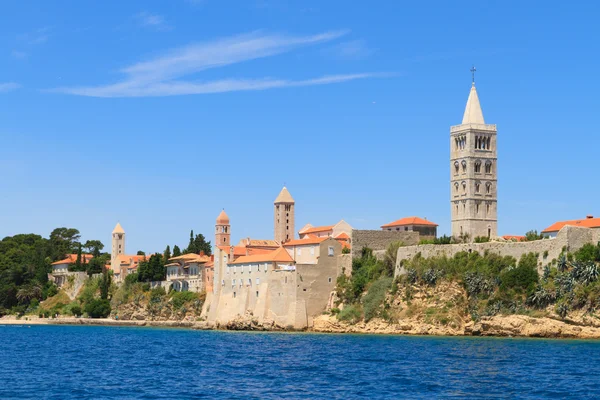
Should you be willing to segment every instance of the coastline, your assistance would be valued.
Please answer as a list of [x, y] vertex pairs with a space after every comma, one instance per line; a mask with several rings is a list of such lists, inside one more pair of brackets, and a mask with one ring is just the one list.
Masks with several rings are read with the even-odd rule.
[[539, 318], [517, 315], [497, 316], [483, 319], [479, 322], [466, 324], [462, 329], [447, 329], [436, 325], [403, 323], [391, 324], [378, 319], [365, 323], [349, 324], [339, 321], [334, 317], [323, 315], [315, 320], [313, 327], [305, 330], [291, 330], [240, 321], [235, 325], [218, 326], [204, 321], [161, 321], [98, 319], [84, 318], [52, 318], [45, 319], [24, 317], [19, 319], [6, 317], [0, 318], [0, 326], [54, 325], [89, 326], [180, 328], [198, 330], [232, 331], [299, 332], [330, 334], [406, 335], [411, 336], [470, 337], [502, 337], [576, 339], [600, 339], [600, 327], [582, 325], [560, 321], [550, 318]]

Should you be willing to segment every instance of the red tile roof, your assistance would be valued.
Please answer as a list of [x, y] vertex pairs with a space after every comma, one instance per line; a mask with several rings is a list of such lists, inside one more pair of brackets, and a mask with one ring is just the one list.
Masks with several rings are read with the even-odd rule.
[[325, 226], [313, 227], [300, 231], [299, 233], [304, 235], [305, 234], [315, 233], [329, 231], [329, 230], [333, 230], [334, 225], [329, 225], [331, 226]]
[[[52, 263], [52, 265], [68, 264], [75, 263], [77, 259], [77, 254], [68, 254], [66, 259], [65, 259]], [[82, 262], [89, 262], [93, 257], [93, 255], [89, 254], [82, 254]]]
[[600, 227], [600, 218], [594, 218], [591, 216], [589, 216], [584, 219], [574, 220], [560, 221], [553, 224], [542, 231], [542, 233], [557, 232], [561, 229], [566, 225], [573, 226], [592, 228], [596, 228]]
[[403, 218], [387, 224], [380, 226], [382, 228], [411, 225], [433, 226], [437, 226], [439, 225], [427, 220], [415, 216]]
[[304, 245], [317, 244], [329, 239], [329, 237], [311, 237], [304, 239], [300, 239], [294, 240], [284, 243], [284, 246], [287, 247], [300, 246]]
[[339, 239], [344, 240], [350, 239], [350, 237], [347, 233], [343, 232], [339, 234], [335, 237], [335, 239]]
[[244, 256], [238, 258], [233, 262], [228, 263], [230, 264], [242, 264], [262, 262], [293, 262], [292, 258], [286, 250], [282, 246], [276, 250], [270, 252], [266, 254], [259, 254]]
[[506, 240], [512, 240], [521, 241], [525, 241], [526, 239], [526, 237], [525, 236], [513, 235], [503, 235], [502, 238]]

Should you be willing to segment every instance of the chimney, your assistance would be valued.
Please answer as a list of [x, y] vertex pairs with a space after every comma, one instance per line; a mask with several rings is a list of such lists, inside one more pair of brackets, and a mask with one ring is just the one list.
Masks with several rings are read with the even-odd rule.
[[589, 219], [593, 219], [593, 215], [587, 215], [586, 218]]

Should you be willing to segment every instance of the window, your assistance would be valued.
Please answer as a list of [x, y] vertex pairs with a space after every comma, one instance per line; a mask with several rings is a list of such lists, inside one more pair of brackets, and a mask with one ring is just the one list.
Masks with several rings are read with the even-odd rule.
[[314, 256], [315, 252], [315, 249], [313, 245], [310, 249], [310, 255], [313, 256]]
[[455, 174], [458, 174], [459, 172], [459, 162], [457, 161], [454, 162]]
[[233, 297], [236, 298], [236, 292], [233, 292]]
[[481, 160], [480, 162], [479, 160], [475, 162], [474, 167], [474, 172], [476, 173], [480, 173], [481, 167]]
[[465, 181], [462, 182], [463, 192], [466, 192], [466, 188], [467, 186]]
[[332, 279], [330, 276], [328, 279], [328, 283], [332, 283]]
[[252, 280], [250, 279], [248, 279], [248, 286], [252, 286]]
[[256, 278], [256, 285], [260, 285], [260, 278]]
[[330, 246], [328, 248], [328, 256], [334, 256], [334, 247]]
[[480, 189], [480, 182], [476, 182], [475, 185], [475, 192], [478, 193], [479, 193]]
[[259, 297], [259, 291], [256, 291], [256, 297]]
[[232, 286], [235, 286], [236, 284], [236, 279], [233, 279], [232, 282]]
[[492, 165], [491, 161], [487, 161], [485, 165], [485, 173], [491, 173], [492, 171]]
[[487, 182], [486, 185], [486, 194], [490, 194], [491, 192], [491, 186], [492, 186], [490, 182]]
[[458, 192], [459, 188], [459, 183], [457, 182], [454, 183], [455, 189], [455, 191]]
[[464, 159], [461, 163], [463, 171], [464, 172], [466, 172], [467, 164], [467, 163]]
[[301, 254], [301, 248], [298, 248], [297, 251], [298, 256], [302, 255]]

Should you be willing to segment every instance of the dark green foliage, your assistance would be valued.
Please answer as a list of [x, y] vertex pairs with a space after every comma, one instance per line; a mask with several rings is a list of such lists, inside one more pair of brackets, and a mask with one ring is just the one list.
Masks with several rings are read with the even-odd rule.
[[386, 250], [383, 263], [384, 267], [384, 275], [390, 277], [394, 275], [396, 262], [398, 250], [400, 247], [404, 246], [404, 243], [400, 241], [396, 241], [389, 244]]
[[173, 248], [173, 257], [177, 257], [181, 255], [182, 254], [180, 249], [176, 244]]
[[82, 315], [82, 308], [78, 305], [75, 305], [71, 306], [71, 311], [72, 315], [77, 317]]
[[529, 296], [527, 300], [528, 304], [532, 306], [540, 309], [544, 308], [555, 301], [555, 295], [544, 287], [540, 285], [538, 285], [533, 293]]
[[505, 291], [507, 290], [514, 289], [518, 291], [524, 291], [534, 287], [537, 283], [539, 278], [537, 271], [530, 266], [524, 265], [504, 271], [500, 276], [500, 282], [501, 280], [500, 288]]
[[486, 297], [490, 295], [494, 291], [495, 287], [494, 283], [490, 278], [486, 278], [483, 273], [472, 271], [470, 271], [465, 274], [464, 281], [464, 285], [466, 290], [469, 297], [474, 297], [478, 296], [482, 294]]
[[129, 286], [128, 287], [139, 281], [139, 276], [137, 272], [136, 273], [132, 273], [127, 275], [125, 278], [125, 285]]
[[138, 270], [138, 280], [142, 282], [161, 281], [165, 279], [166, 275], [166, 269], [164, 266], [164, 261], [162, 255], [158, 254], [153, 254], [149, 260], [144, 260], [139, 263]]
[[104, 246], [102, 242], [98, 240], [87, 240], [83, 246], [84, 250], [89, 254], [93, 254], [95, 256], [100, 254], [100, 253], [104, 248]]
[[373, 318], [378, 316], [382, 310], [382, 305], [385, 299], [387, 292], [391, 289], [393, 278], [384, 276], [378, 279], [370, 285], [368, 291], [365, 295], [362, 300], [365, 321], [367, 322]]
[[99, 285], [100, 293], [100, 298], [104, 300], [108, 299], [109, 292], [111, 281], [111, 276], [108, 270], [104, 269]]
[[106, 299], [94, 299], [90, 301], [85, 305], [85, 312], [92, 318], [106, 318], [110, 315], [111, 309], [110, 302]]
[[190, 240], [188, 246], [184, 251], [184, 253], [191, 253], [198, 254], [202, 252], [206, 255], [210, 256], [212, 252], [212, 248], [209, 240], [207, 243], [203, 234], [199, 234], [195, 236], [193, 230], [190, 233]]
[[490, 241], [489, 237], [485, 236], [478, 236], [474, 238], [474, 242], [477, 243], [486, 243]]
[[63, 227], [61, 228], [57, 228], [52, 231], [49, 238], [50, 256], [51, 260], [54, 261], [65, 259], [67, 254], [73, 254], [77, 252], [79, 245], [80, 234], [78, 230], [73, 228], [67, 228]]
[[138, 250], [136, 254], [136, 255], [141, 256], [145, 256], [145, 252], [140, 250]]
[[342, 254], [349, 254], [351, 253], [351, 249], [348, 247], [343, 247], [342, 250]]
[[166, 263], [168, 263], [168, 260], [172, 257], [171, 254], [171, 250], [169, 245], [168, 244], [165, 250], [164, 249], [163, 257], [163, 261]]
[[443, 275], [441, 271], [434, 268], [429, 268], [423, 272], [422, 279], [422, 281], [426, 284], [430, 286], [435, 286], [439, 278]]
[[442, 237], [431, 239], [424, 239], [420, 240], [419, 244], [432, 244], [441, 245], [450, 244], [454, 243], [452, 236], [443, 235]]
[[563, 301], [561, 301], [556, 304], [555, 311], [562, 319], [566, 318], [567, 315], [569, 311], [569, 307], [567, 302]]

